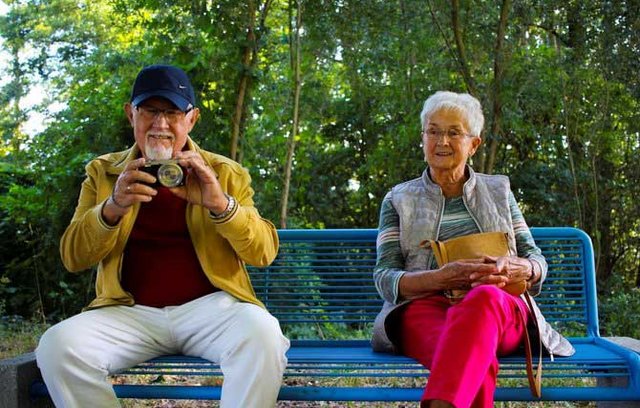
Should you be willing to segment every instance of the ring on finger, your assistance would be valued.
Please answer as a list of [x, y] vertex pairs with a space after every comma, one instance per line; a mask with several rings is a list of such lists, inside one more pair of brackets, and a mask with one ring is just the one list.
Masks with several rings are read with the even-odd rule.
[[126, 191], [129, 192], [131, 191], [131, 185], [129, 185], [126, 187]]

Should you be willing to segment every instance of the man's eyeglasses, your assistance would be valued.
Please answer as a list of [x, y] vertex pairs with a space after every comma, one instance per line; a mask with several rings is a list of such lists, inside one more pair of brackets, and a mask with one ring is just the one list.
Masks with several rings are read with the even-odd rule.
[[444, 130], [436, 128], [429, 128], [423, 131], [423, 135], [431, 139], [439, 139], [446, 135], [449, 139], [454, 140], [462, 139], [464, 137], [471, 136], [470, 134], [466, 133], [459, 129], [453, 128], [447, 129], [449, 130]]
[[177, 109], [158, 109], [153, 107], [145, 106], [135, 106], [136, 110], [138, 111], [142, 118], [147, 119], [145, 120], [153, 121], [158, 118], [162, 113], [169, 123], [175, 123], [185, 118], [186, 114], [192, 109], [190, 109], [184, 112]]

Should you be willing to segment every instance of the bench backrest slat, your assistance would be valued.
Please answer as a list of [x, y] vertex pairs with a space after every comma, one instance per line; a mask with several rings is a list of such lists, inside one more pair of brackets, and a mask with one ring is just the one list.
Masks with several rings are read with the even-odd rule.
[[[360, 338], [367, 333], [382, 304], [373, 282], [372, 273], [376, 260], [376, 247], [377, 229], [343, 230], [327, 230], [279, 230], [280, 250], [277, 258], [270, 267], [262, 268], [249, 268], [251, 279], [258, 296], [279, 320], [291, 337], [296, 335], [296, 325], [305, 324], [306, 328], [299, 328], [301, 338], [327, 338], [327, 327], [337, 329], [334, 335], [350, 337], [349, 330], [338, 330], [343, 326], [353, 329], [353, 338]], [[595, 279], [593, 265], [593, 250], [590, 238], [581, 230], [568, 227], [532, 228], [532, 235], [548, 261], [549, 271], [542, 292], [536, 299], [547, 320], [562, 329], [568, 328], [574, 336], [593, 336], [598, 334], [597, 308], [595, 293]], [[313, 333], [309, 327], [309, 323], [315, 323]]]

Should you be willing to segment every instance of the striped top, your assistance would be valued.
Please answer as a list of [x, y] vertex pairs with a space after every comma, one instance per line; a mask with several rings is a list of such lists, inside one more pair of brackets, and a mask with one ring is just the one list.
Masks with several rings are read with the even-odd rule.
[[[445, 199], [445, 205], [439, 233], [437, 239], [441, 241], [460, 236], [468, 235], [481, 232], [465, 206], [462, 197], [462, 196], [450, 199]], [[431, 269], [435, 269], [433, 264]]]
[[[374, 274], [383, 274], [393, 279], [394, 291], [394, 299], [384, 299], [394, 304], [398, 302], [398, 285], [400, 278], [404, 273], [405, 262], [402, 252], [400, 242], [399, 216], [391, 201], [391, 195], [387, 194], [382, 202], [378, 229], [377, 250], [377, 261]], [[444, 210], [437, 239], [442, 240], [481, 232], [472, 217], [465, 205], [462, 197], [445, 199]], [[515, 236], [517, 253], [519, 257], [527, 258], [531, 255], [539, 254], [539, 251], [512, 192], [509, 192], [509, 203]], [[434, 256], [430, 270], [437, 269], [437, 264]]]

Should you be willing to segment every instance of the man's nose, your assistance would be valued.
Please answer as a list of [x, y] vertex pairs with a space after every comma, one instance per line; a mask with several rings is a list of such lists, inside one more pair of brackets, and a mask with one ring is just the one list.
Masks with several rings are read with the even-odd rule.
[[154, 128], [155, 127], [164, 128], [168, 128], [169, 126], [169, 121], [167, 117], [166, 116], [165, 112], [161, 111], [155, 116], [153, 123]]

